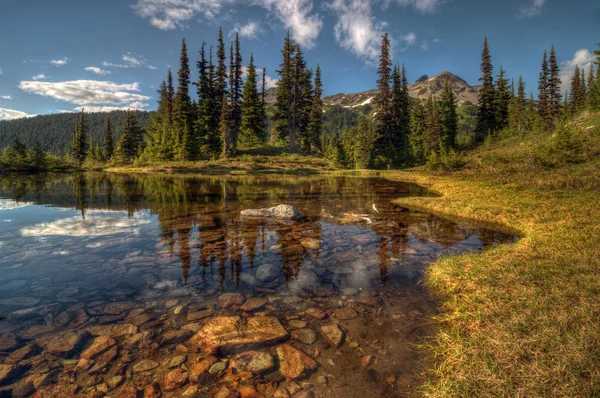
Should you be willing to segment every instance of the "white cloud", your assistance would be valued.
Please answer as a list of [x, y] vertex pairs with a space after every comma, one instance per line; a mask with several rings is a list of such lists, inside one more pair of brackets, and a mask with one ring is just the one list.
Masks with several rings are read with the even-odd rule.
[[309, 48], [314, 47], [317, 38], [323, 25], [321, 17], [317, 14], [311, 14], [313, 6], [313, 0], [138, 0], [133, 7], [140, 16], [148, 19], [153, 26], [163, 30], [170, 30], [184, 27], [187, 22], [199, 16], [209, 20], [215, 19], [220, 13], [223, 7], [233, 4], [244, 4], [263, 7], [281, 21], [285, 28], [290, 30], [294, 39], [304, 47]]
[[318, 14], [311, 14], [313, 6], [312, 0], [257, 0], [256, 4], [260, 4], [276, 16], [283, 24], [285, 28], [290, 30], [294, 39], [302, 46], [306, 48], [311, 48], [315, 46], [317, 38], [323, 26], [323, 22], [321, 18]]
[[8, 100], [12, 100], [13, 98], [12, 96], [8, 95], [0, 95], [0, 99]]
[[428, 51], [429, 49], [429, 45], [427, 40], [424, 40], [419, 47], [420, 50], [423, 51]]
[[80, 216], [69, 217], [46, 223], [42, 223], [23, 228], [20, 231], [22, 236], [69, 236], [74, 237], [97, 236], [106, 236], [118, 234], [140, 234], [140, 226], [152, 223], [150, 217], [139, 213], [134, 214], [130, 219], [126, 212], [114, 211], [115, 212], [103, 211], [88, 211], [84, 219]]
[[150, 97], [135, 93], [140, 91], [138, 83], [124, 84], [118, 84], [107, 81], [85, 80], [78, 80], [74, 81], [52, 82], [26, 81], [20, 81], [19, 88], [23, 91], [34, 94], [51, 97], [60, 100], [65, 101], [88, 108], [103, 106], [118, 106], [124, 109], [132, 108], [140, 109], [146, 106], [146, 102]]
[[405, 51], [411, 46], [415, 44], [417, 40], [417, 36], [412, 32], [409, 32], [408, 34], [400, 36], [398, 39], [398, 43], [400, 47], [401, 52]]
[[84, 109], [86, 112], [110, 112], [118, 110], [146, 110], [144, 109], [148, 104], [141, 102], [134, 102], [124, 106], [84, 106], [74, 107], [74, 111], [79, 112]]
[[97, 67], [87, 67], [83, 69], [86, 71], [92, 72], [99, 75], [107, 75], [111, 74], [111, 72]]
[[69, 60], [67, 57], [62, 58], [64, 59], [56, 60], [51, 60], [50, 63], [55, 66], [58, 67], [59, 67], [63, 66], [67, 64]]
[[546, 0], [533, 0], [531, 4], [526, 6], [521, 6], [517, 15], [517, 17], [523, 19], [532, 18], [541, 15], [541, 10], [546, 2]]
[[232, 37], [234, 36], [236, 32], [243, 38], [254, 39], [258, 38], [258, 35], [263, 32], [259, 22], [253, 21], [249, 21], [247, 24], [243, 25], [236, 23], [232, 31], [230, 32], [229, 36]]
[[368, 62], [376, 62], [380, 53], [381, 36], [383, 35], [386, 24], [383, 22], [378, 22], [373, 19], [371, 5], [369, 1], [355, 0], [335, 0], [328, 4], [328, 8], [334, 11], [338, 19], [334, 29], [334, 37], [341, 47], [364, 59]]
[[180, 27], [185, 27], [185, 23], [195, 16], [199, 14], [210, 20], [215, 18], [220, 12], [223, 6], [233, 2], [231, 0], [137, 0], [137, 2], [133, 7], [140, 17], [149, 18], [151, 24], [161, 30], [171, 30]]
[[151, 65], [147, 63], [146, 59], [138, 55], [135, 55], [130, 52], [126, 52], [128, 53], [122, 55], [121, 60], [124, 62], [121, 64], [116, 64], [105, 61], [103, 63], [103, 67], [118, 68], [145, 68], [153, 70], [157, 69], [156, 67]]
[[33, 78], [31, 79], [36, 80], [42, 80], [47, 78], [47, 76], [43, 74], [39, 74], [31, 77]]
[[4, 69], [0, 68], [0, 75], [1, 77], [4, 73], [3, 74], [3, 70]]
[[38, 116], [33, 114], [28, 114], [24, 112], [16, 110], [1, 108], [0, 109], [0, 120], [9, 120], [23, 118], [27, 117], [31, 117]]
[[438, 44], [442, 42], [444, 40], [437, 38], [436, 38], [432, 41], [436, 44]]
[[413, 7], [419, 11], [424, 13], [431, 12], [435, 11], [442, 2], [442, 0], [396, 0], [401, 6], [408, 7]]
[[571, 79], [574, 73], [575, 67], [579, 65], [579, 68], [584, 70], [587, 75], [590, 65], [595, 59], [595, 55], [590, 51], [586, 49], [579, 49], [574, 55], [572, 59], [566, 61], [560, 62], [560, 72], [559, 76], [561, 80], [561, 88], [563, 93], [570, 90], [571, 84]]

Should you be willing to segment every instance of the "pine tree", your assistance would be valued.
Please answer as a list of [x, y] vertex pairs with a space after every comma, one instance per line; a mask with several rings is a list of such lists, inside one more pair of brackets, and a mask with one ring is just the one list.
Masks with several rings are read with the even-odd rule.
[[179, 160], [188, 160], [192, 159], [197, 144], [193, 133], [191, 122], [192, 103], [189, 94], [190, 74], [189, 61], [185, 39], [183, 39], [181, 48], [180, 67], [178, 74], [178, 85], [173, 106], [173, 138], [174, 144], [173, 146], [175, 158]]
[[509, 80], [505, 78], [505, 74], [503, 69], [501, 66], [496, 83], [495, 108], [494, 112], [496, 119], [496, 129], [501, 130], [508, 127], [509, 119], [509, 107], [511, 99], [511, 92], [508, 84]]
[[253, 54], [251, 54], [246, 76], [246, 82], [243, 89], [242, 118], [240, 137], [240, 143], [246, 146], [254, 146], [263, 142], [263, 137], [262, 133], [263, 125], [262, 104], [258, 92], [256, 67], [255, 69]]
[[510, 129], [518, 133], [522, 134], [526, 128], [527, 108], [525, 93], [525, 84], [523, 80], [522, 76], [519, 76], [517, 95], [512, 98], [511, 103], [512, 105], [510, 113]]
[[84, 113], [84, 109], [82, 109], [78, 121], [76, 121], [76, 126], [75, 133], [73, 137], [72, 156], [77, 162], [82, 163], [86, 159], [87, 155], [87, 127], [85, 121]]
[[410, 127], [410, 139], [411, 153], [413, 161], [417, 163], [424, 163], [429, 155], [430, 151], [428, 132], [428, 111], [420, 100], [412, 107]]
[[573, 76], [571, 80], [571, 90], [569, 100], [569, 111], [573, 114], [577, 113], [585, 108], [585, 104], [586, 98], [585, 79], [583, 75], [582, 77], [581, 71], [578, 65], [576, 65], [575, 70]]
[[392, 153], [393, 157], [392, 161], [394, 166], [400, 166], [407, 162], [407, 129], [409, 121], [406, 116], [407, 106], [405, 95], [405, 88], [403, 84], [403, 77], [402, 77], [400, 68], [398, 65], [394, 67], [392, 75], [392, 100], [390, 106], [390, 142], [394, 150]]
[[293, 85], [293, 97], [291, 109], [291, 121], [290, 130], [294, 134], [290, 134], [289, 147], [290, 152], [296, 152], [300, 149], [304, 151], [310, 151], [311, 146], [308, 128], [310, 117], [313, 93], [312, 80], [312, 71], [308, 69], [300, 45], [296, 44], [294, 60]]
[[261, 109], [262, 131], [261, 133], [262, 141], [265, 142], [268, 140], [268, 120], [266, 110], [266, 68], [263, 68], [262, 74], [261, 103]]
[[319, 152], [321, 149], [320, 141], [323, 122], [322, 120], [323, 110], [322, 92], [321, 70], [319, 64], [317, 64], [315, 74], [313, 95], [311, 108], [310, 119], [308, 129], [308, 141], [310, 145], [310, 150], [313, 152]]
[[113, 139], [112, 128], [110, 116], [107, 116], [106, 121], [105, 131], [104, 138], [104, 146], [103, 150], [104, 160], [109, 161], [112, 156], [114, 148]]
[[437, 104], [437, 110], [439, 127], [440, 143], [440, 149], [446, 152], [455, 147], [456, 139], [458, 128], [458, 120], [456, 108], [456, 100], [451, 83], [448, 78], [445, 83], [438, 103]]
[[391, 130], [390, 109], [393, 96], [390, 86], [390, 82], [392, 79], [392, 63], [390, 53], [390, 43], [387, 32], [382, 38], [381, 50], [378, 71], [378, 77], [377, 84], [378, 92], [374, 99], [375, 109], [375, 130], [378, 137], [375, 146], [374, 167], [389, 167], [394, 158], [394, 147], [391, 138]]
[[33, 148], [31, 149], [30, 160], [31, 167], [35, 170], [45, 170], [47, 166], [47, 160], [46, 153], [43, 148], [38, 138], [36, 142]]
[[549, 128], [554, 127], [556, 119], [560, 118], [562, 111], [562, 100], [563, 98], [561, 92], [561, 81], [559, 75], [560, 72], [556, 57], [554, 45], [552, 45], [548, 62], [548, 80], [547, 82], [548, 86], [547, 90], [548, 100], [548, 115]]
[[219, 125], [221, 99], [216, 96], [215, 75], [215, 67], [212, 61], [212, 46], [210, 49], [209, 61], [206, 60], [205, 51], [205, 43], [203, 43], [201, 50], [201, 59], [197, 64], [199, 71], [199, 80], [197, 84], [198, 106], [196, 113], [195, 129], [199, 142], [199, 151], [202, 158], [209, 159], [219, 156], [221, 148]]
[[242, 68], [242, 59], [240, 51], [240, 45], [238, 32], [236, 32], [235, 39], [235, 53], [233, 65], [233, 78], [232, 93], [231, 97], [232, 101], [232, 112], [233, 124], [232, 128], [233, 152], [235, 154], [237, 150], [237, 146], [242, 120], [242, 96], [243, 82], [242, 77], [243, 73]]
[[482, 59], [481, 68], [482, 76], [479, 80], [482, 84], [479, 91], [479, 109], [476, 130], [476, 137], [478, 141], [482, 141], [486, 136], [494, 131], [496, 119], [494, 112], [495, 92], [493, 78], [493, 67], [491, 61], [491, 57], [488, 44], [487, 37], [484, 35], [484, 45], [482, 55]]
[[276, 101], [273, 117], [274, 128], [278, 139], [283, 140], [287, 139], [290, 134], [290, 114], [293, 96], [293, 60], [295, 49], [295, 45], [293, 41], [290, 37], [290, 32], [288, 31], [284, 41], [282, 53], [283, 59], [280, 69], [276, 71], [280, 78], [277, 84]]
[[224, 97], [228, 94], [227, 91], [227, 71], [225, 62], [226, 60], [226, 52], [225, 45], [223, 40], [223, 36], [222, 27], [219, 27], [218, 39], [217, 56], [217, 65], [215, 77], [215, 96], [218, 100], [218, 105], [219, 113], [223, 106], [222, 102]]
[[117, 161], [121, 161], [128, 162], [133, 160], [140, 154], [139, 149], [142, 144], [142, 135], [143, 133], [141, 129], [138, 125], [134, 115], [130, 110], [128, 110], [123, 128], [123, 133], [117, 145], [117, 150], [119, 154]]
[[438, 107], [436, 102], [430, 93], [427, 108], [428, 118], [427, 120], [428, 138], [430, 150], [429, 157], [434, 153], [438, 154], [441, 147], [441, 142], [440, 125], [438, 119]]
[[549, 72], [547, 56], [547, 52], [544, 50], [543, 60], [538, 82], [538, 88], [539, 92], [538, 97], [538, 113], [540, 117], [547, 125], [548, 123], [548, 119], [550, 114], [549, 109], [549, 94], [548, 90]]
[[231, 149], [231, 139], [232, 119], [230, 102], [226, 95], [224, 95], [222, 101], [221, 100], [222, 108], [220, 114], [220, 122], [219, 127], [221, 139], [222, 147], [222, 156], [226, 158], [232, 156]]

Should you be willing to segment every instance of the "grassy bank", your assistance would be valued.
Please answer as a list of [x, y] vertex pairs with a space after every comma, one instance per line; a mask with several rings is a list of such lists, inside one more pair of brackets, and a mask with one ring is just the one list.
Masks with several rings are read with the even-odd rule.
[[[471, 155], [467, 168], [459, 172], [434, 175], [424, 171], [385, 173], [389, 178], [413, 181], [430, 187], [444, 196], [437, 198], [408, 198], [397, 201], [404, 206], [507, 226], [524, 234], [518, 243], [498, 247], [481, 254], [445, 258], [431, 266], [427, 272], [426, 283], [442, 302], [438, 333], [424, 347], [432, 356], [434, 366], [426, 372], [426, 379], [421, 392], [430, 397], [576, 397], [600, 397], [600, 196], [598, 190], [600, 175], [597, 151], [600, 141], [598, 117], [587, 115], [570, 138], [586, 143], [583, 156], [573, 162], [567, 154], [551, 150], [558, 136], [535, 135], [519, 139], [501, 140]], [[552, 165], [545, 163], [549, 158], [560, 159]]]

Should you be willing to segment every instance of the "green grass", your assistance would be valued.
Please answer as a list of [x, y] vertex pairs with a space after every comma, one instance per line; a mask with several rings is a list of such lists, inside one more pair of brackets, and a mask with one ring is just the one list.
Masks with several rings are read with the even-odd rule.
[[[556, 135], [538, 134], [518, 139], [512, 138], [501, 140], [472, 154], [465, 169], [455, 173], [434, 174], [420, 170], [384, 173], [388, 178], [413, 181], [425, 185], [442, 194], [440, 198], [408, 198], [397, 201], [402, 205], [443, 215], [449, 215], [502, 226], [522, 232], [518, 243], [498, 246], [480, 255], [451, 256], [438, 261], [428, 269], [425, 283], [440, 300], [441, 312], [436, 318], [440, 328], [432, 339], [424, 343], [424, 348], [430, 355], [432, 365], [419, 392], [428, 397], [598, 397], [600, 393], [600, 198], [598, 192], [600, 173], [598, 158], [600, 115], [584, 115], [570, 126], [572, 137], [583, 140], [587, 147], [579, 152], [581, 157], [573, 163], [569, 147], [556, 150]], [[545, 157], [558, 160], [549, 163]]]

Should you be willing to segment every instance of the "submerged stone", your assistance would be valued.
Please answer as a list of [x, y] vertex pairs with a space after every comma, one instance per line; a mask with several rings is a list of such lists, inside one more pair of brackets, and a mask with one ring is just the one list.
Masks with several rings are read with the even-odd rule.
[[249, 351], [251, 352], [246, 352], [239, 355], [233, 359], [231, 367], [239, 370], [240, 371], [247, 371], [256, 374], [260, 374], [265, 373], [273, 369], [275, 365], [273, 357], [270, 353], [261, 351]]
[[317, 368], [317, 363], [312, 359], [302, 352], [288, 344], [284, 344], [277, 347], [276, 351], [279, 358], [280, 366], [280, 371], [282, 375], [289, 379], [298, 379], [306, 376]]
[[291, 220], [300, 218], [303, 216], [302, 213], [293, 206], [281, 204], [274, 207], [269, 208], [257, 209], [250, 209], [244, 210], [240, 213], [242, 217], [269, 218], [272, 218], [286, 220]]
[[288, 337], [286, 330], [284, 329], [277, 318], [266, 316], [258, 316], [249, 318], [245, 324], [240, 316], [220, 316], [208, 320], [203, 326], [189, 342], [190, 346], [212, 355], [219, 353], [233, 353], [257, 347], [274, 344]]

